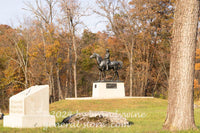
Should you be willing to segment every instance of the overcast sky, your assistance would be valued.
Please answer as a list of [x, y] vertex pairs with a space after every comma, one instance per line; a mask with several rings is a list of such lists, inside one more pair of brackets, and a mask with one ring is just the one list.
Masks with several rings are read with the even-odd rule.
[[[24, 1], [26, 2], [30, 1], [30, 2], [34, 3], [35, 0], [0, 0], [0, 24], [6, 24], [15, 27], [17, 27], [19, 24], [20, 19], [23, 19], [24, 16], [28, 16], [31, 14], [27, 11], [23, 10], [26, 6], [25, 7]], [[91, 15], [91, 16], [83, 18], [83, 20], [85, 24], [92, 32], [95, 32], [105, 30], [105, 23], [97, 23], [101, 21], [101, 22], [104, 21], [102, 18], [96, 15]], [[85, 5], [95, 8], [95, 0], [80, 0], [84, 6]], [[45, 0], [40, 0], [43, 1]]]

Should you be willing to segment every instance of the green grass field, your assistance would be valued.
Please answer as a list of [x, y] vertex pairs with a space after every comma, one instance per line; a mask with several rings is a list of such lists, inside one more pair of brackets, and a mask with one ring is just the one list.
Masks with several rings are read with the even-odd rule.
[[[50, 113], [56, 116], [56, 122], [60, 122], [66, 117], [77, 112], [96, 111], [104, 111], [115, 112], [119, 113], [125, 117], [130, 121], [134, 123], [134, 124], [127, 127], [91, 127], [88, 125], [80, 127], [77, 127], [77, 125], [68, 125], [68, 127], [60, 127], [60, 126], [53, 128], [42, 128], [26, 129], [8, 128], [4, 128], [2, 120], [0, 122], [0, 133], [4, 132], [27, 133], [37, 133], [50, 132], [54, 133], [65, 132], [79, 132], [83, 133], [88, 132], [92, 132], [99, 133], [104, 132], [111, 133], [109, 132], [116, 133], [120, 132], [127, 133], [132, 132], [137, 133], [141, 133], [145, 132], [150, 133], [162, 132], [164, 133], [169, 131], [162, 130], [162, 125], [164, 122], [166, 116], [167, 104], [167, 100], [152, 98], [154, 99], [136, 99], [120, 99], [98, 100], [73, 100], [67, 101], [65, 100], [54, 103], [50, 105]], [[198, 128], [200, 129], [200, 108], [195, 109], [195, 121]], [[185, 132], [200, 132], [200, 131], [182, 131]]]

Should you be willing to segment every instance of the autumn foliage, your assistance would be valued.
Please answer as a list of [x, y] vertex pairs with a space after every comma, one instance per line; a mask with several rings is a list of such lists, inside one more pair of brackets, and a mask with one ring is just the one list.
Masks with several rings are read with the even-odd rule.
[[[1, 108], [8, 108], [8, 98], [12, 95], [17, 93], [33, 85], [50, 84], [50, 101], [53, 102], [63, 98], [75, 96], [74, 85], [74, 66], [76, 63], [77, 91], [77, 97], [91, 96], [92, 92], [92, 83], [97, 80], [98, 72], [95, 61], [88, 58], [94, 51], [104, 57], [106, 48], [110, 49], [111, 60], [119, 60], [123, 61], [124, 66], [119, 72], [121, 81], [125, 81], [126, 95], [141, 96], [154, 96], [163, 98], [167, 98], [167, 94], [169, 70], [170, 44], [171, 38], [171, 30], [173, 21], [174, 1], [170, 0], [158, 0], [146, 1], [133, 0], [128, 3], [124, 0], [117, 4], [109, 3], [121, 7], [114, 10], [110, 10], [113, 6], [108, 7], [104, 0], [97, 0], [97, 6], [105, 7], [99, 10], [106, 11], [104, 15], [106, 16], [108, 21], [107, 26], [107, 31], [93, 33], [86, 28], [82, 33], [72, 33], [78, 31], [74, 24], [78, 24], [77, 15], [77, 10], [74, 10], [72, 17], [59, 3], [57, 8], [61, 8], [59, 18], [55, 19], [53, 15], [54, 8], [53, 7], [54, 3], [47, 3], [47, 8], [38, 10], [34, 13], [34, 7], [29, 3], [27, 4], [32, 13], [35, 17], [29, 20], [24, 20], [23, 24], [16, 28], [11, 27], [7, 25], [0, 25], [0, 86]], [[200, 83], [197, 72], [196, 79], [194, 84], [195, 88], [195, 97], [199, 98]], [[107, 72], [107, 80], [112, 78], [113, 72]], [[200, 51], [198, 48], [196, 60], [200, 60]], [[195, 68], [197, 71], [200, 70], [200, 65], [197, 61]], [[74, 0], [62, 0], [62, 2], [68, 2]], [[102, 15], [100, 11], [95, 13]], [[73, 23], [71, 23], [71, 19], [74, 19]], [[76, 48], [73, 46], [75, 41]], [[42, 10], [46, 12], [42, 14]], [[39, 2], [37, 7], [40, 7]], [[52, 0], [46, 0], [52, 2]]]

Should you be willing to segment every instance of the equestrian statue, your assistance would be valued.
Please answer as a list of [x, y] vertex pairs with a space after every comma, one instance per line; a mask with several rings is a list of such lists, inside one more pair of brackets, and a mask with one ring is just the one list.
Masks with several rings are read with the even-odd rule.
[[93, 53], [90, 57], [90, 59], [95, 58], [96, 58], [97, 63], [99, 71], [99, 81], [102, 81], [102, 77], [104, 82], [105, 81], [105, 77], [106, 77], [105, 71], [113, 70], [114, 72], [114, 76], [113, 74], [112, 81], [113, 81], [117, 75], [117, 80], [115, 81], [119, 81], [119, 77], [118, 70], [122, 68], [123, 62], [121, 61], [110, 61], [110, 56], [109, 49], [106, 49], [106, 53], [104, 59], [102, 59], [102, 58], [99, 54], [95, 53]]

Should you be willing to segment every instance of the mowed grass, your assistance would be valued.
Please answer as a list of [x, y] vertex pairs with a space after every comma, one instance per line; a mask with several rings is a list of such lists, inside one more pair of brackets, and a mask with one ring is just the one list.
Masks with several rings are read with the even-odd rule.
[[[154, 98], [134, 98], [130, 99], [120, 99], [98, 100], [64, 100], [54, 103], [50, 105], [50, 113], [56, 116], [56, 122], [60, 122], [66, 117], [70, 115], [78, 112], [97, 111], [104, 111], [115, 112], [119, 113], [135, 124], [125, 127], [120, 127], [116, 125], [111, 127], [92, 127], [89, 125], [82, 126], [74, 125], [70, 125], [62, 127], [58, 126], [54, 128], [39, 128], [27, 129], [7, 128], [3, 127], [2, 119], [0, 122], [0, 132], [32, 133], [53, 132], [51, 133], [64, 132], [79, 132], [83, 133], [90, 132], [99, 133], [103, 132], [110, 133], [110, 132], [115, 133], [120, 133], [118, 132], [127, 133], [132, 132], [137, 133], [141, 133], [145, 132], [150, 133], [162, 132], [164, 133], [169, 131], [163, 131], [162, 126], [165, 120], [167, 107], [167, 100], [160, 99]], [[200, 129], [200, 109], [195, 109], [195, 121], [198, 128]], [[185, 132], [200, 132], [200, 131], [182, 131]]]

